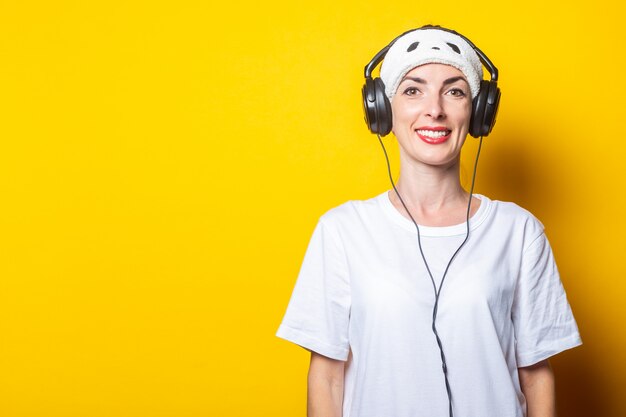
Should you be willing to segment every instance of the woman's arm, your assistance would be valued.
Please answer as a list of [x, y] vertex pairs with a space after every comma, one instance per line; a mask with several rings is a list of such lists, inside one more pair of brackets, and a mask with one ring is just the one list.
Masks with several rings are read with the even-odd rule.
[[326, 357], [315, 352], [311, 352], [311, 358], [308, 376], [308, 394], [307, 417], [342, 417], [342, 412], [343, 393], [344, 377], [344, 362]]
[[520, 383], [522, 391], [526, 397], [527, 405], [527, 417], [556, 417], [555, 392], [555, 382], [554, 375], [548, 360], [547, 359], [527, 367], [518, 368]]

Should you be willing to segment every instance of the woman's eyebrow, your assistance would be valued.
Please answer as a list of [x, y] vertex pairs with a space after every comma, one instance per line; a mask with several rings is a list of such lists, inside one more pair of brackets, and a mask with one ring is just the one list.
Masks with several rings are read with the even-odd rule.
[[401, 82], [403, 82], [407, 80], [410, 80], [420, 84], [427, 84], [427, 82], [423, 79], [416, 77], [404, 77]]
[[461, 80], [468, 84], [469, 86], [469, 84], [465, 78], [461, 76], [456, 76], [458, 77], [447, 78], [449, 79], [444, 80], [443, 85], [446, 85], [454, 83]]
[[[448, 85], [456, 82], [461, 80], [465, 82], [469, 85], [469, 84], [466, 79], [462, 76], [455, 76], [457, 77], [452, 77], [447, 79], [443, 81], [443, 85]], [[402, 81], [409, 80], [413, 81], [419, 84], [427, 84], [427, 81], [418, 77], [404, 77]]]

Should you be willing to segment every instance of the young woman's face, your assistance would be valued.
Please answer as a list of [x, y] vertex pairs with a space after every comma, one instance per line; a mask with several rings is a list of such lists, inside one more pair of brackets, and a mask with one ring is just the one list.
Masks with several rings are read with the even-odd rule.
[[399, 142], [401, 153], [415, 163], [437, 166], [448, 166], [458, 162], [461, 149], [469, 129], [472, 102], [469, 84], [461, 71], [452, 66], [432, 63], [416, 67], [407, 73], [400, 83], [398, 89], [391, 102], [393, 118], [393, 131]]

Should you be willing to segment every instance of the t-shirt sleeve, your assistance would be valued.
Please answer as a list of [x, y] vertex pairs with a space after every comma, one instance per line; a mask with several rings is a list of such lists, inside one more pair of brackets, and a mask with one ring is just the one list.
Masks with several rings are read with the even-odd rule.
[[518, 367], [530, 366], [558, 353], [582, 344], [577, 326], [557, 269], [550, 245], [544, 233], [540, 234], [524, 251], [519, 279], [512, 308], [512, 318], [515, 330], [517, 363]]
[[277, 332], [277, 336], [328, 357], [339, 360], [347, 360], [349, 351], [349, 341], [348, 334], [351, 299], [347, 264], [343, 247], [336, 230], [320, 220], [317, 225], [310, 240], [292, 295], [282, 322]]

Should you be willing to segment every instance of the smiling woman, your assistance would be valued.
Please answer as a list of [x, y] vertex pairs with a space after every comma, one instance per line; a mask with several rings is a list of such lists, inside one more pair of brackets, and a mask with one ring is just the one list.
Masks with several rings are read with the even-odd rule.
[[471, 98], [469, 84], [460, 70], [448, 65], [434, 63], [422, 65], [413, 69], [404, 76], [392, 101], [393, 131], [400, 145], [401, 157], [406, 163], [443, 164], [458, 164], [461, 150], [468, 132], [471, 113]]
[[[459, 177], [461, 150], [468, 133], [481, 138], [492, 130], [500, 98], [496, 68], [470, 41], [455, 32], [431, 26], [404, 33], [377, 54], [367, 66], [363, 96], [367, 123], [372, 132], [383, 136], [392, 131], [399, 142], [401, 169], [397, 186], [391, 178], [392, 188], [366, 201], [350, 201], [330, 210], [321, 217], [311, 239], [287, 311], [276, 335], [311, 350], [308, 392], [309, 416], [378, 417], [451, 416], [554, 416], [554, 378], [547, 358], [582, 343], [543, 226], [532, 214], [512, 203], [495, 201], [462, 188]], [[371, 70], [383, 60], [380, 78], [371, 79]], [[491, 81], [482, 80], [482, 63], [491, 71]]]

